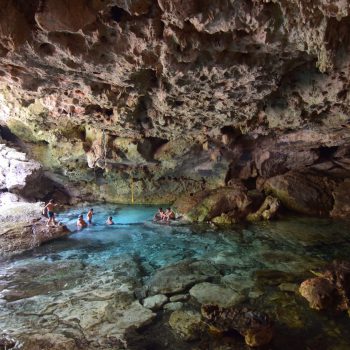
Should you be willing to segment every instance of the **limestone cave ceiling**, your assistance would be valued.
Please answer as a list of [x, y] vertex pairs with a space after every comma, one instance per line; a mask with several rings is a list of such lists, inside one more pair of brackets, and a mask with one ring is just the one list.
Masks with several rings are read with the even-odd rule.
[[138, 177], [142, 183], [134, 188], [140, 193], [158, 194], [162, 199], [174, 200], [179, 193], [217, 187], [236, 179], [244, 180], [249, 187], [259, 188], [260, 180], [294, 171], [315, 173], [339, 179], [350, 178], [349, 72], [350, 68], [349, 41], [350, 25], [350, 0], [220, 0], [216, 1], [202, 0], [0, 0], [0, 122], [12, 132], [30, 144], [26, 150], [47, 169], [81, 183], [94, 181], [90, 193], [96, 193], [95, 184], [103, 199], [130, 198], [129, 179], [133, 164], [139, 164]]

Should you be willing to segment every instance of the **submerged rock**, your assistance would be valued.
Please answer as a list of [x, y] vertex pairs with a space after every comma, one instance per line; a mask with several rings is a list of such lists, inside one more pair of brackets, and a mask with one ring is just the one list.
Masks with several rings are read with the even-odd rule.
[[193, 341], [201, 338], [202, 334], [206, 331], [206, 324], [202, 321], [201, 314], [198, 312], [186, 310], [181, 310], [175, 311], [170, 315], [169, 322], [170, 327], [186, 341]]
[[168, 300], [168, 299], [165, 295], [159, 294], [144, 299], [143, 304], [144, 307], [154, 310], [160, 309]]
[[182, 309], [184, 305], [183, 302], [178, 301], [176, 302], [170, 302], [164, 305], [164, 310], [169, 311], [173, 311]]
[[204, 261], [185, 260], [173, 265], [167, 266], [156, 271], [156, 272], [147, 283], [149, 289], [152, 294], [156, 294], [160, 293], [165, 294], [172, 294], [179, 293], [188, 289], [197, 283], [206, 281], [214, 277], [220, 276], [218, 271], [210, 262]]
[[214, 284], [205, 282], [203, 283], [197, 284], [189, 290], [190, 295], [194, 298], [201, 304], [210, 304], [217, 305], [221, 307], [227, 307], [235, 305], [242, 301], [242, 296], [238, 293], [229, 288]]
[[216, 305], [203, 305], [201, 311], [204, 318], [211, 326], [215, 327], [218, 331], [225, 332], [232, 330], [239, 332], [245, 339], [246, 344], [252, 347], [259, 347], [267, 344], [272, 340], [274, 329], [273, 324], [268, 315], [242, 307], [236, 307], [222, 308]]

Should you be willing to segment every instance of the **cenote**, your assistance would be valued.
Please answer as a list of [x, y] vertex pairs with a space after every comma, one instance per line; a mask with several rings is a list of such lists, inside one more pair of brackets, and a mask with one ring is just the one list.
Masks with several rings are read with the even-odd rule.
[[[288, 217], [275, 221], [235, 225], [225, 228], [213, 227], [207, 224], [156, 224], [151, 221], [157, 207], [153, 206], [90, 205], [73, 208], [59, 214], [58, 219], [72, 230], [72, 234], [1, 262], [1, 302], [0, 327], [9, 339], [20, 330], [22, 335], [42, 333], [45, 328], [57, 342], [61, 341], [68, 346], [70, 341], [90, 349], [96, 346], [107, 349], [248, 349], [243, 337], [238, 334], [206, 335], [194, 336], [192, 341], [184, 341], [168, 324], [170, 314], [175, 311], [165, 307], [169, 303], [183, 310], [199, 313], [201, 298], [224, 303], [228, 290], [239, 304], [267, 313], [275, 321], [273, 342], [261, 349], [350, 349], [350, 321], [347, 314], [312, 310], [298, 292], [300, 283], [311, 276], [319, 267], [335, 259], [346, 259], [350, 252], [349, 222], [301, 217]], [[151, 317], [138, 309], [134, 309], [129, 305], [138, 301], [142, 304], [145, 298], [164, 288], [167, 283], [170, 287], [163, 293], [167, 298]], [[76, 231], [75, 224], [78, 214], [85, 212], [91, 206], [95, 209], [94, 224], [80, 231]], [[118, 336], [117, 326], [127, 328], [126, 337], [123, 341]], [[204, 289], [209, 288], [213, 285], [222, 287], [218, 296], [214, 290], [205, 294]], [[108, 215], [114, 216], [115, 225], [107, 227], [104, 223]], [[203, 288], [195, 294], [192, 288], [198, 284]], [[133, 322], [139, 325], [145, 323], [135, 331], [132, 326]], [[123, 315], [124, 311], [135, 312], [135, 315]], [[169, 300], [175, 296], [180, 300], [174, 303]], [[38, 345], [44, 340], [37, 336]], [[190, 274], [192, 279], [184, 281]]]
[[[0, 350], [350, 350], [350, 0], [297, 1], [275, 0], [176, 1], [172, 0], [2, 0], [0, 15]], [[76, 221], [82, 213], [85, 221], [90, 207], [94, 208], [93, 225], [77, 231]], [[160, 205], [171, 209], [158, 213], [163, 223], [151, 221]], [[112, 215], [115, 225], [105, 224]]]

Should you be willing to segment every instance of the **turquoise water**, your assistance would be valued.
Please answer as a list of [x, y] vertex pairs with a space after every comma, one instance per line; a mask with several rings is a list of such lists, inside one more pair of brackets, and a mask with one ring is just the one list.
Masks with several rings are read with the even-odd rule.
[[[151, 222], [157, 207], [146, 206], [88, 205], [90, 206], [71, 209], [59, 214], [58, 220], [67, 225], [73, 233], [68, 237], [44, 245], [2, 263], [1, 270], [18, 269], [33, 264], [38, 267], [57, 262], [79, 261], [102, 271], [114, 257], [129, 255], [136, 259], [142, 270], [141, 282], [145, 282], [159, 269], [186, 259], [205, 260], [216, 266], [221, 275], [221, 279], [215, 282], [229, 287], [245, 296], [246, 302], [255, 308], [269, 313], [276, 322], [277, 334], [269, 349], [341, 350], [350, 349], [350, 318], [345, 314], [335, 315], [310, 310], [305, 300], [297, 293], [283, 290], [282, 285], [288, 283], [296, 288], [304, 279], [312, 276], [310, 270], [314, 270], [335, 259], [348, 259], [350, 255], [350, 226], [349, 222], [292, 217], [281, 220], [251, 225], [237, 225], [226, 229], [203, 225], [161, 225]], [[83, 213], [85, 217], [89, 207], [94, 207], [93, 225], [78, 231], [75, 224], [79, 214]], [[10, 287], [18, 293], [29, 288], [27, 279], [35, 277], [24, 274], [22, 279], [6, 277], [7, 282], [12, 283]], [[153, 327], [159, 327], [159, 321], [145, 329], [143, 341], [149, 337], [154, 338]], [[176, 345], [178, 349], [194, 349], [193, 345], [183, 342]], [[38, 296], [46, 294], [36, 285], [33, 294]], [[112, 216], [115, 224], [111, 226], [104, 224], [108, 216]], [[235, 345], [237, 349], [246, 348], [240, 339]], [[155, 349], [170, 348], [162, 344], [160, 339]], [[216, 348], [212, 345], [202, 346], [206, 349]]]

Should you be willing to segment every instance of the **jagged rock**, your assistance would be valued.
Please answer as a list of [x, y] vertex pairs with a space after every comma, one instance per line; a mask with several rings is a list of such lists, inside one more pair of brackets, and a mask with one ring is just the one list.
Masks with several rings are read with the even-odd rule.
[[156, 294], [160, 293], [165, 294], [172, 294], [179, 293], [186, 290], [195, 284], [201, 282], [206, 281], [216, 276], [219, 276], [219, 272], [213, 265], [206, 261], [201, 261], [185, 260], [173, 265], [167, 266], [156, 271], [156, 272], [147, 283], [151, 293]]
[[189, 292], [191, 296], [197, 300], [201, 304], [210, 304], [217, 305], [221, 307], [227, 307], [231, 306], [236, 305], [242, 301], [242, 296], [238, 293], [229, 288], [214, 284], [205, 282], [197, 284], [191, 288]]
[[318, 277], [307, 279], [300, 285], [299, 292], [309, 303], [310, 307], [318, 310], [322, 310], [326, 309], [331, 310], [349, 310], [350, 306], [350, 263], [346, 261], [335, 261], [324, 270], [324, 271], [317, 273]]
[[146, 298], [143, 302], [143, 306], [149, 309], [156, 310], [161, 308], [168, 300], [168, 298], [164, 295], [160, 294]]
[[272, 340], [274, 329], [273, 324], [268, 315], [242, 307], [221, 308], [216, 305], [203, 305], [201, 309], [201, 313], [207, 323], [214, 327], [219, 331], [224, 332], [232, 330], [238, 331], [245, 339], [246, 345], [253, 347], [259, 347], [267, 344]]
[[[257, 177], [271, 178], [292, 171], [312, 170], [321, 176], [334, 176], [341, 180], [349, 177], [348, 97], [349, 55], [345, 54], [349, 47], [349, 9], [344, 1], [325, 2], [275, 1], [242, 1], [198, 4], [192, 0], [185, 5], [179, 1], [96, 1], [78, 0], [74, 2], [36, 1], [24, 4], [2, 0], [3, 10], [0, 16], [0, 78], [1, 120], [24, 144], [34, 159], [38, 160], [81, 200], [103, 200], [128, 203], [131, 199], [131, 178], [136, 202], [145, 203], [173, 202], [179, 195], [222, 187], [238, 177], [252, 187]], [[328, 206], [321, 211], [329, 212]]]
[[333, 205], [332, 190], [334, 186], [334, 182], [328, 178], [307, 174], [289, 172], [289, 173], [271, 178], [265, 181], [264, 186], [265, 191], [272, 194], [281, 201], [284, 206], [289, 209], [300, 213], [319, 216], [320, 215], [328, 215], [332, 209]]
[[201, 314], [197, 312], [185, 310], [179, 310], [175, 311], [170, 315], [169, 322], [170, 327], [186, 341], [193, 341], [199, 339], [206, 330], [206, 326], [201, 318]]

